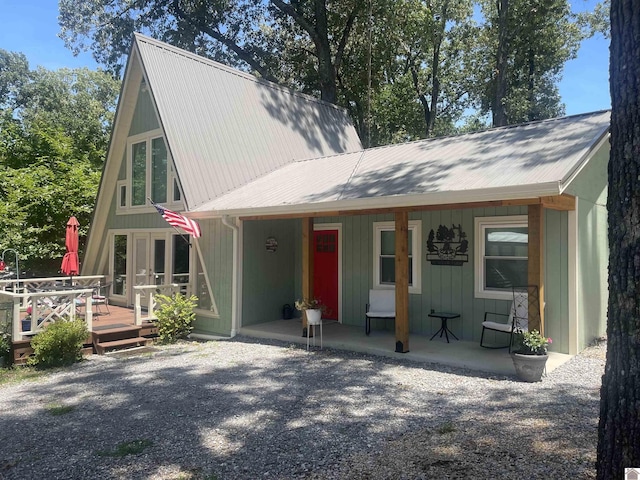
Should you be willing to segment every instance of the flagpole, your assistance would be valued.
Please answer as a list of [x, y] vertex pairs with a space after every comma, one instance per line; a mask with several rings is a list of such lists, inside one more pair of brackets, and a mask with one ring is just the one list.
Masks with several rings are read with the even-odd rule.
[[[172, 225], [171, 225], [173, 229], [177, 232], [180, 237], [183, 238], [190, 248], [192, 248], [192, 245], [188, 238], [188, 235], [186, 235], [178, 230], [178, 228]], [[148, 196], [147, 198], [151, 204], [154, 208], [157, 204], [154, 203]]]

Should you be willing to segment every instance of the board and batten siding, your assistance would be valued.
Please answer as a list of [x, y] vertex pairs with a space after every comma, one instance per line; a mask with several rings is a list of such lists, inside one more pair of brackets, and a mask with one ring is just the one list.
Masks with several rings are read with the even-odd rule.
[[578, 319], [578, 350], [584, 349], [596, 338], [605, 335], [608, 303], [608, 267], [609, 259], [608, 236], [608, 218], [606, 206], [607, 198], [607, 171], [609, 156], [609, 144], [607, 141], [593, 157], [568, 188], [568, 193], [578, 197], [577, 210], [577, 276], [576, 280], [578, 293], [577, 315]]
[[218, 310], [219, 318], [211, 318], [207, 316], [198, 315], [194, 324], [194, 333], [229, 336], [232, 326], [233, 260], [233, 231], [224, 225], [220, 219], [207, 219], [198, 221], [201, 229], [201, 236], [198, 240], [204, 263], [204, 267], [207, 271]]
[[[244, 326], [276, 320], [282, 318], [282, 306], [289, 303], [292, 307], [295, 300], [295, 266], [296, 252], [300, 247], [295, 230], [301, 229], [299, 220], [270, 220], [268, 221], [249, 221], [243, 222], [243, 229], [242, 324]], [[277, 251], [267, 251], [265, 243], [268, 238], [275, 238], [277, 242]]]

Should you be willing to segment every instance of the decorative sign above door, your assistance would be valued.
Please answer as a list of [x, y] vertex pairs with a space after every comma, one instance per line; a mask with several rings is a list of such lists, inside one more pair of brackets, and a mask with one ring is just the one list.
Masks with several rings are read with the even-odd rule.
[[468, 261], [468, 241], [466, 238], [466, 233], [462, 231], [461, 225], [454, 225], [450, 228], [440, 224], [435, 234], [432, 228], [427, 241], [427, 252], [426, 259], [433, 265], [440, 265], [461, 266]]

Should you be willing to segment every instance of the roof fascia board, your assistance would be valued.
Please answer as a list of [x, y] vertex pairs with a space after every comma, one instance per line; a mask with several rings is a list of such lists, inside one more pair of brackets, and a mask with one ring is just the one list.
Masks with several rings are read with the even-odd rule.
[[115, 186], [119, 172], [122, 159], [126, 149], [127, 139], [136, 105], [139, 91], [139, 86], [142, 79], [141, 58], [134, 39], [123, 78], [119, 100], [114, 119], [110, 141], [97, 194], [92, 222], [88, 236], [88, 241], [83, 260], [82, 269], [83, 274], [90, 273], [95, 270], [100, 246], [105, 235], [106, 223], [115, 192]]
[[356, 212], [362, 210], [403, 208], [417, 208], [425, 206], [452, 205], [496, 201], [523, 200], [560, 194], [558, 181], [549, 183], [502, 188], [447, 192], [439, 192], [416, 195], [393, 196], [351, 200], [345, 200], [322, 203], [315, 203], [258, 208], [236, 209], [230, 209], [214, 211], [198, 211], [190, 212], [186, 215], [193, 219], [215, 218], [225, 215], [240, 217], [317, 214], [341, 211], [351, 211]]
[[586, 166], [591, 158], [609, 141], [610, 136], [609, 127], [607, 126], [596, 138], [596, 139], [583, 155], [580, 160], [576, 162], [575, 166], [560, 182], [561, 194], [566, 190], [580, 173]]

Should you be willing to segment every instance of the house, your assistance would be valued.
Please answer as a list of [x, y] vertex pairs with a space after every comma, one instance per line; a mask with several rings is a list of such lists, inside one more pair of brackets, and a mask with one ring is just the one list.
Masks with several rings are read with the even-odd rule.
[[[327, 316], [346, 325], [363, 326], [369, 289], [396, 289], [396, 324], [373, 319], [373, 329], [395, 329], [397, 352], [408, 352], [410, 334], [430, 334], [439, 327], [427, 315], [434, 310], [459, 312], [458, 331], [462, 340], [479, 342], [484, 311], [509, 311], [513, 284], [538, 285], [541, 308], [540, 323], [557, 352], [576, 354], [605, 331], [607, 300], [607, 219], [606, 212], [609, 112], [603, 111], [385, 147], [363, 149], [343, 109], [275, 85], [141, 35], [134, 36], [83, 264], [83, 274], [106, 274], [112, 281], [110, 303], [131, 306], [134, 302], [134, 285], [177, 283], [198, 297], [196, 333], [234, 336], [241, 327], [282, 318], [282, 306], [304, 296], [321, 297], [331, 312]], [[188, 241], [165, 223], [148, 199], [199, 221], [203, 236]]]

